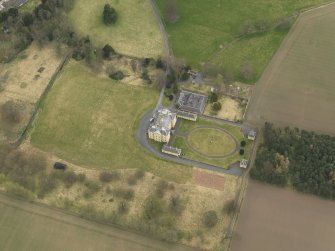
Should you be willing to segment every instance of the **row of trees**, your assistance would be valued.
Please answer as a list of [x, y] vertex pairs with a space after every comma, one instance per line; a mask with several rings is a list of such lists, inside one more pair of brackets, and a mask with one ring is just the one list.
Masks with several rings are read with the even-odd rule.
[[281, 186], [285, 186], [290, 184], [299, 191], [310, 193], [324, 197], [334, 199], [335, 197], [335, 137], [308, 132], [303, 130], [287, 128], [283, 129], [279, 128], [274, 128], [272, 124], [266, 123], [263, 130], [264, 134], [264, 142], [258, 151], [255, 166], [250, 173], [252, 178]]

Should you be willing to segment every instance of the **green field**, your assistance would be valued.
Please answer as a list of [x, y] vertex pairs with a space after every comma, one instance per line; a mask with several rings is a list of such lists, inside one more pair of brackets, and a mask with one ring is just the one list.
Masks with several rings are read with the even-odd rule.
[[47, 250], [51, 251], [55, 250], [83, 250], [87, 251], [92, 250], [112, 250], [125, 251], [132, 250], [137, 251], [176, 250], [194, 250], [184, 246], [170, 245], [133, 233], [124, 231], [117, 228], [99, 224], [92, 222], [43, 206], [16, 200], [0, 195], [0, 212], [1, 216], [0, 233], [0, 250], [6, 251], [9, 250], [26, 250], [43, 251]]
[[[77, 31], [83, 35], [88, 35], [96, 46], [103, 46], [108, 43], [118, 52], [124, 54], [139, 57], [156, 57], [163, 54], [164, 46], [162, 38], [156, 18], [148, 0], [97, 0], [93, 1], [87, 0], [75, 0], [73, 9], [70, 13], [70, 20]], [[116, 24], [111, 26], [106, 26], [102, 20], [102, 14], [103, 8], [106, 3], [108, 3], [115, 8], [118, 14], [118, 19]]]
[[135, 138], [135, 134], [139, 121], [143, 114], [154, 106], [158, 98], [158, 92], [151, 88], [122, 84], [106, 78], [99, 78], [87, 68], [76, 62], [70, 61], [50, 92], [44, 105], [31, 135], [31, 140], [34, 145], [69, 161], [84, 166], [110, 169], [129, 168], [140, 168], [167, 179], [183, 183], [191, 177], [191, 168], [157, 159], [140, 147]]
[[[273, 27], [280, 18], [291, 15], [304, 8], [328, 2], [328, 0], [298, 0], [294, 1], [288, 0], [259, 0], [251, 1], [237, 0], [233, 1], [223, 0], [193, 0], [191, 5], [188, 0], [178, 0], [178, 14], [179, 18], [176, 23], [171, 23], [165, 22], [168, 35], [172, 49], [175, 55], [185, 59], [194, 67], [199, 67], [201, 63], [211, 61], [219, 65], [227, 68], [233, 71], [238, 78], [241, 65], [248, 61], [252, 62], [254, 69], [254, 80], [257, 80], [264, 69], [279, 46], [282, 40], [285, 36], [287, 32], [278, 32], [273, 29], [264, 35], [252, 36], [233, 43], [227, 50], [219, 50], [230, 42], [240, 34], [241, 27], [247, 22], [254, 23], [261, 20], [265, 20]], [[165, 0], [155, 0], [161, 11], [161, 13], [164, 17]]]
[[236, 144], [233, 138], [228, 134], [223, 132], [223, 131], [211, 128], [199, 128], [189, 133], [188, 137], [188, 141], [191, 146], [197, 151], [203, 154], [210, 156], [222, 156], [231, 153], [236, 148]]
[[[219, 166], [228, 169], [230, 165], [242, 159], [249, 159], [253, 143], [246, 139], [241, 131], [240, 127], [227, 124], [214, 122], [202, 119], [201, 119], [196, 122], [186, 121], [188, 120], [182, 120], [182, 124], [178, 130], [173, 146], [182, 149], [182, 152], [185, 158], [203, 162], [209, 164]], [[234, 151], [239, 145], [242, 140], [246, 140], [245, 152], [243, 156], [239, 155], [239, 151]], [[208, 129], [203, 129], [204, 127], [208, 127]], [[222, 129], [227, 132], [220, 131]], [[234, 153], [230, 155], [233, 151]], [[222, 157], [226, 155], [229, 156]]]

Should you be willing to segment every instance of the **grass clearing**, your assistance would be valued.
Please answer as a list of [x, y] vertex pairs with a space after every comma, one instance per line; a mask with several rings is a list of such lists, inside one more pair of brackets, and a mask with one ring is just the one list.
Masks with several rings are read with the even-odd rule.
[[234, 140], [230, 135], [222, 131], [217, 129], [200, 128], [192, 131], [188, 136], [188, 141], [191, 146], [196, 150], [205, 155], [212, 156], [222, 156], [231, 153], [236, 147]]
[[250, 123], [261, 127], [265, 121], [273, 122], [279, 126], [285, 126], [298, 127], [306, 130], [317, 131], [323, 133], [334, 134], [335, 122], [335, 102], [334, 98], [335, 86], [334, 82], [335, 74], [334, 68], [332, 67], [335, 63], [334, 50], [335, 52], [335, 36], [332, 31], [335, 20], [335, 5], [329, 5], [329, 6], [303, 14], [299, 19], [267, 68], [255, 89], [247, 113], [246, 120]]
[[[91, 1], [89, 0], [75, 0], [73, 9], [70, 13], [70, 20], [77, 31], [83, 35], [88, 35], [94, 44], [101, 47], [109, 43], [117, 52], [131, 56], [142, 57], [156, 57], [162, 55], [164, 51], [164, 46], [163, 41], [156, 18], [149, 2], [145, 0], [106, 0], [108, 1], [100, 0]], [[118, 16], [117, 24], [110, 26], [106, 26], [102, 20], [102, 13], [104, 5], [108, 3], [117, 10]]]
[[153, 173], [158, 176], [179, 182], [185, 182], [191, 178], [191, 168], [155, 158], [139, 146], [135, 138], [135, 134], [141, 116], [155, 105], [159, 93], [152, 88], [123, 84], [107, 78], [98, 77], [84, 66], [74, 61], [70, 61], [50, 92], [31, 134], [31, 141], [33, 145], [45, 151], [53, 153], [61, 158], [78, 165], [108, 169], [139, 168]]
[[[276, 0], [272, 1], [262, 0], [248, 1], [238, 0], [234, 1], [218, 0], [193, 0], [191, 5], [188, 0], [181, 0], [176, 2], [178, 3], [178, 14], [179, 18], [176, 23], [171, 23], [165, 22], [166, 28], [173, 51], [176, 56], [183, 58], [193, 66], [199, 68], [202, 63], [213, 60], [216, 64], [230, 68], [238, 75], [240, 67], [246, 61], [251, 61], [254, 66], [254, 81], [258, 78], [276, 50], [277, 50], [281, 41], [285, 37], [285, 33], [270, 31], [266, 35], [258, 36], [251, 36], [236, 42], [226, 50], [221, 49], [239, 35], [241, 28], [247, 21], [253, 23], [262, 20], [267, 20], [272, 26], [282, 17], [289, 16], [304, 8], [322, 4], [328, 2], [327, 0], [301, 0], [297, 1], [285, 0]], [[166, 1], [162, 0], [155, 0], [163, 15]]]

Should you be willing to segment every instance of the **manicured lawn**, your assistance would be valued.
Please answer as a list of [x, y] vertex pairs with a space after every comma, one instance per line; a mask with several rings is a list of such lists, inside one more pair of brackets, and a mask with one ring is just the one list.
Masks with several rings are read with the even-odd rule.
[[[267, 20], [272, 26], [282, 17], [289, 16], [303, 8], [321, 4], [330, 1], [326, 0], [300, 0], [296, 1], [286, 0], [257, 0], [253, 1], [237, 0], [233, 1], [223, 0], [193, 0], [192, 2], [185, 0], [178, 0], [178, 14], [179, 18], [177, 22], [173, 24], [166, 22], [166, 28], [173, 51], [176, 56], [186, 59], [192, 65], [199, 68], [201, 63], [208, 62], [214, 57], [214, 62], [227, 67], [233, 61], [232, 71], [239, 72], [240, 66], [246, 61], [250, 61], [254, 64], [255, 72], [255, 80], [259, 77], [265, 66], [270, 60], [286, 33], [279, 33], [272, 31], [265, 35], [258, 37], [251, 36], [251, 37], [237, 42], [226, 51], [220, 52], [220, 46], [222, 47], [239, 35], [242, 26], [248, 21], [254, 23], [260, 20]], [[166, 0], [155, 0], [163, 16]]]
[[[242, 159], [248, 159], [250, 155], [252, 147], [252, 142], [246, 139], [245, 138], [239, 127], [223, 123], [218, 123], [201, 119], [196, 122], [194, 122], [183, 120], [178, 132], [188, 135], [188, 139], [184, 137], [177, 136], [172, 146], [181, 148], [185, 158], [187, 158], [199, 161], [213, 165], [220, 166], [224, 168], [229, 168], [230, 165]], [[234, 150], [236, 146], [235, 142], [227, 135], [227, 139], [221, 138], [227, 134], [216, 135], [216, 129], [212, 133], [198, 128], [200, 126], [209, 126], [223, 129], [231, 134], [237, 141], [239, 145], [242, 140], [246, 140], [245, 152], [242, 157], [237, 150], [233, 155], [222, 158], [210, 158], [211, 156], [228, 154]], [[218, 139], [213, 139], [217, 144], [212, 144], [211, 139], [211, 134], [218, 136]], [[198, 151], [204, 153], [200, 154], [189, 147], [186, 141], [188, 140], [189, 144]], [[209, 157], [203, 155], [208, 150]], [[195, 132], [199, 130], [199, 134], [191, 135]], [[220, 142], [221, 140], [225, 140], [225, 142]]]
[[[73, 9], [70, 13], [70, 19], [76, 30], [83, 35], [88, 35], [95, 45], [99, 46], [103, 46], [108, 43], [113, 46], [115, 50], [121, 53], [133, 56], [142, 57], [155, 57], [162, 55], [164, 46], [162, 38], [157, 21], [149, 2], [145, 0], [97, 0], [93, 1], [89, 0], [75, 0]], [[116, 25], [106, 26], [102, 20], [102, 14], [104, 5], [108, 3], [118, 12], [118, 19]]]
[[122, 84], [107, 78], [98, 77], [88, 69], [76, 62], [71, 60], [51, 91], [43, 107], [31, 136], [31, 140], [34, 145], [42, 149], [53, 153], [71, 162], [84, 166], [111, 169], [128, 168], [140, 168], [165, 178], [179, 182], [184, 182], [190, 178], [191, 168], [157, 159], [140, 147], [135, 138], [135, 134], [140, 119], [143, 114], [154, 106], [158, 98], [158, 92], [152, 88]]
[[200, 128], [191, 132], [188, 136], [188, 141], [191, 146], [197, 151], [205, 155], [212, 156], [223, 156], [232, 152], [236, 148], [236, 144], [233, 138], [228, 134], [220, 130], [214, 129], [204, 128]]

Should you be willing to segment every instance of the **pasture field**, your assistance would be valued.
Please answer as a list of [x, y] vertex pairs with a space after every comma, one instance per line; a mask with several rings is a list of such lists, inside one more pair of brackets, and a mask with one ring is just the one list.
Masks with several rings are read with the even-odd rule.
[[255, 89], [249, 107], [246, 118], [247, 122], [260, 126], [266, 121], [272, 122], [279, 126], [288, 126], [301, 128], [307, 130], [330, 134], [335, 134], [335, 101], [334, 97], [335, 91], [335, 71], [333, 66], [335, 65], [335, 35], [332, 31], [335, 20], [335, 5], [333, 4], [322, 8], [305, 13], [300, 17], [271, 62], [265, 71]]
[[[252, 143], [244, 137], [240, 127], [234, 126], [228, 124], [220, 123], [200, 119], [196, 122], [191, 122], [183, 119], [179, 129], [177, 129], [176, 137], [172, 144], [175, 147], [182, 149], [185, 158], [203, 162], [209, 164], [219, 166], [228, 169], [232, 163], [233, 164], [241, 159], [248, 159], [252, 148]], [[246, 140], [245, 152], [242, 157], [239, 153], [239, 147], [242, 140]]]
[[38, 251], [49, 250], [110, 250], [129, 251], [127, 250], [141, 251], [150, 250], [148, 251], [165, 250], [190, 251], [194, 249], [185, 246], [173, 245], [169, 245], [165, 243], [153, 240], [149, 238], [113, 227], [99, 224], [46, 207], [31, 203], [15, 200], [0, 194], [0, 210], [1, 216], [0, 233], [0, 249], [5, 251], [8, 250], [34, 250]]
[[294, 250], [315, 251], [315, 250], [330, 251], [334, 250], [333, 237], [335, 233], [335, 217], [334, 213], [335, 207], [335, 202], [308, 195], [301, 194], [294, 191], [264, 184], [259, 183], [254, 181], [250, 181], [248, 187], [245, 199], [243, 203], [233, 238], [231, 251], [239, 251], [243, 250], [254, 251], [272, 250], [270, 251]]
[[149, 154], [136, 142], [135, 135], [140, 118], [147, 111], [154, 107], [160, 93], [149, 87], [136, 86], [115, 81], [108, 78], [98, 77], [86, 67], [71, 60], [55, 83], [44, 104], [31, 135], [31, 141], [33, 145], [48, 152], [54, 153], [61, 158], [78, 165], [110, 169], [139, 168], [153, 173], [166, 179], [184, 182], [191, 177], [191, 168], [157, 159]]
[[[87, 0], [75, 0], [73, 8], [69, 15], [71, 22], [76, 30], [83, 35], [88, 35], [95, 45], [101, 47], [109, 43], [117, 52], [131, 56], [142, 57], [157, 57], [162, 55], [164, 51], [164, 45], [157, 21], [149, 1], [145, 0], [110, 0], [106, 1], [102, 0], [97, 0], [93, 1]], [[108, 3], [118, 12], [118, 19], [115, 25], [107, 26], [102, 22], [102, 14], [104, 5]]]
[[27, 124], [36, 103], [47, 86], [52, 76], [55, 72], [63, 59], [55, 52], [52, 46], [40, 48], [35, 44], [33, 44], [26, 50], [20, 53], [17, 58], [10, 63], [6, 64], [0, 64], [0, 76], [1, 82], [0, 84], [3, 89], [0, 93], [0, 106], [9, 100], [19, 103], [24, 115], [20, 123], [13, 125], [6, 122], [0, 117], [0, 142], [14, 141], [19, 137], [22, 130]]
[[[176, 1], [178, 5], [178, 13], [179, 19], [174, 23], [170, 23], [165, 20], [166, 28], [172, 49], [176, 56], [183, 58], [193, 66], [199, 68], [201, 64], [210, 61], [233, 71], [238, 78], [240, 68], [246, 61], [250, 61], [253, 65], [254, 71], [253, 81], [257, 80], [279, 46], [281, 41], [285, 36], [287, 32], [279, 32], [273, 29], [263, 35], [249, 36], [235, 42], [224, 50], [223, 48], [236, 38], [240, 34], [241, 28], [246, 22], [254, 23], [261, 20], [266, 20], [272, 28], [279, 19], [286, 16], [290, 16], [304, 8], [322, 4], [328, 2], [327, 0], [301, 0], [297, 1], [283, 0], [279, 0], [269, 1], [265, 0], [247, 1], [239, 0], [235, 1], [217, 0], [194, 0], [191, 5], [187, 0]], [[163, 17], [166, 1], [162, 0], [155, 0]]]

